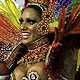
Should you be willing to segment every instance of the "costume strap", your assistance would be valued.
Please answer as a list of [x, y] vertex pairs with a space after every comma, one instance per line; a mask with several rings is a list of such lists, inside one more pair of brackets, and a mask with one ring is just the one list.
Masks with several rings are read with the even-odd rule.
[[17, 61], [20, 60], [21, 57], [28, 52], [28, 48], [22, 43], [18, 44], [20, 45], [16, 45], [18, 46], [14, 48], [10, 54], [10, 55], [7, 60], [6, 62], [8, 69], [10, 69], [11, 72], [14, 70], [17, 65]]

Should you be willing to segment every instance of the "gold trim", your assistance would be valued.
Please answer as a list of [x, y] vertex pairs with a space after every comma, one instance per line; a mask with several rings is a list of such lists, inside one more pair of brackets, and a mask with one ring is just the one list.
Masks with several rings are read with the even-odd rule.
[[49, 4], [49, 0], [30, 0], [27, 2], [32, 2], [42, 4], [48, 6]]
[[48, 43], [48, 41], [49, 43], [48, 38], [46, 38], [45, 36], [40, 38], [28, 45], [27, 46], [29, 50], [33, 50], [38, 48]]

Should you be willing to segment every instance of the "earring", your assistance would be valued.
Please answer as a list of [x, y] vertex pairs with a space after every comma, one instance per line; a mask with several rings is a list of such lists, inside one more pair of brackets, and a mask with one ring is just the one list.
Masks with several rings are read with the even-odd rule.
[[49, 26], [48, 23], [47, 23], [42, 20], [37, 26], [36, 29], [38, 34], [40, 34], [44, 35], [49, 33], [49, 28], [48, 30]]
[[38, 34], [40, 34], [44, 35], [50, 33], [50, 31], [53, 31], [52, 27], [51, 29], [49, 24], [53, 22], [54, 20], [53, 8], [51, 4], [51, 9], [48, 8], [45, 12], [44, 10], [42, 14], [41, 18], [42, 16], [42, 21], [37, 25], [36, 29]]

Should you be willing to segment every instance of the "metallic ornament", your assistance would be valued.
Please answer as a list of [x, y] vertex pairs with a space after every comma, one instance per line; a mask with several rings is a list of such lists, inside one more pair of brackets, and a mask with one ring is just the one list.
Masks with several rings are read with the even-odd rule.
[[35, 71], [33, 71], [29, 73], [29, 80], [39, 80], [39, 76], [37, 72]]
[[10, 80], [13, 80], [13, 74], [11, 72], [10, 76]]
[[48, 6], [50, 2], [50, 0], [28, 0], [28, 2], [32, 2], [45, 5]]
[[28, 80], [28, 78], [24, 77], [23, 76], [22, 80]]

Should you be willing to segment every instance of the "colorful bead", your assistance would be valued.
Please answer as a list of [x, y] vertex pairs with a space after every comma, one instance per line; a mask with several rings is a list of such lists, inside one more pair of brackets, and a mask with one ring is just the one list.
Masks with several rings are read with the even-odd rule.
[[47, 11], [43, 11], [42, 16], [42, 20], [48, 23], [53, 22], [54, 17], [53, 12], [52, 10], [45, 10]]
[[29, 73], [28, 77], [29, 75], [29, 80], [40, 80], [40, 77], [37, 71], [33, 71], [29, 72]]
[[44, 35], [49, 33], [49, 28], [48, 30], [49, 26], [46, 22], [42, 21], [37, 25], [36, 29], [38, 34], [40, 34]]

